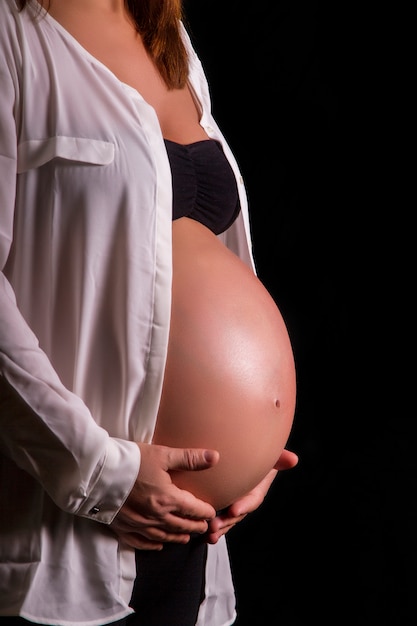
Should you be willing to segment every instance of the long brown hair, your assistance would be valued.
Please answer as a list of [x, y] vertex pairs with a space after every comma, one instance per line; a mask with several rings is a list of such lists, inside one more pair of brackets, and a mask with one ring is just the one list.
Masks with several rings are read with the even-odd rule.
[[[125, 0], [126, 5], [135, 22], [136, 27], [142, 38], [145, 46], [166, 84], [170, 88], [181, 88], [186, 84], [188, 73], [188, 62], [186, 50], [180, 33], [180, 21], [183, 17], [182, 0]], [[29, 0], [16, 0], [21, 10], [26, 6]], [[38, 0], [43, 7], [50, 3], [45, 0]]]

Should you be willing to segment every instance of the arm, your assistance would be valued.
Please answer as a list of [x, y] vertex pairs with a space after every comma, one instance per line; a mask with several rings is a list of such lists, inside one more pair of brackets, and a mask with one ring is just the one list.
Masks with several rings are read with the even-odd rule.
[[[13, 243], [16, 200], [18, 125], [25, 116], [20, 109], [19, 90], [24, 81], [19, 66], [20, 48], [12, 34], [7, 33], [7, 28], [0, 28], [0, 313], [0, 451], [39, 482], [59, 508], [71, 514], [85, 516], [102, 523], [111, 523], [125, 502], [123, 514], [129, 518], [129, 505], [141, 499], [137, 496], [138, 487], [147, 483], [143, 478], [152, 466], [160, 472], [161, 482], [168, 477], [168, 470], [177, 468], [177, 459], [170, 459], [169, 451], [151, 458], [145, 452], [141, 464], [141, 450], [134, 442], [109, 436], [108, 432], [99, 426], [85, 403], [62, 383], [48, 354], [42, 349], [32, 328], [21, 312], [24, 308], [25, 289], [34, 291], [35, 285], [29, 284], [14, 292], [11, 268], [16, 254], [25, 254], [27, 242], [31, 242], [27, 205], [23, 206], [20, 194], [19, 219], [25, 236], [20, 239], [20, 250]], [[160, 487], [160, 498], [180, 500], [172, 506], [178, 514], [206, 518], [214, 514], [211, 508], [199, 502], [183, 502], [184, 494], [172, 492], [169, 484]], [[151, 511], [143, 526], [152, 525], [152, 517], [158, 518], [159, 528], [164, 526], [157, 503], [147, 507]], [[149, 499], [154, 484], [148, 490], [141, 488], [140, 493], [142, 500]], [[186, 450], [180, 462], [182, 468], [191, 454]], [[42, 288], [34, 295], [42, 305]], [[28, 193], [28, 202], [33, 202], [34, 194]]]
[[[138, 470], [140, 457], [137, 447], [131, 442], [111, 439], [106, 432], [97, 425], [83, 402], [62, 385], [47, 356], [40, 348], [37, 339], [20, 312], [12, 288], [4, 272], [12, 245], [17, 173], [17, 121], [22, 116], [19, 107], [19, 87], [22, 81], [17, 67], [18, 51], [12, 49], [14, 38], [4, 29], [0, 38], [0, 301], [0, 449], [20, 467], [36, 478], [59, 506], [69, 512], [87, 516], [92, 508], [100, 506], [99, 520], [105, 522], [111, 520], [131, 489]], [[105, 495], [113, 481], [115, 467], [120, 469], [120, 480], [110, 502]]]
[[[107, 523], [111, 521], [132, 488], [139, 466], [140, 454], [134, 443], [110, 438], [105, 430], [97, 425], [84, 403], [62, 385], [47, 356], [40, 348], [37, 339], [19, 310], [13, 290], [4, 272], [12, 245], [17, 173], [17, 121], [20, 117], [19, 104], [19, 81], [9, 39], [0, 40], [0, 283], [0, 449], [19, 466], [37, 479], [59, 507], [68, 512], [89, 517], [99, 507], [98, 520]], [[118, 485], [114, 488], [114, 474], [117, 467], [119, 476]]]

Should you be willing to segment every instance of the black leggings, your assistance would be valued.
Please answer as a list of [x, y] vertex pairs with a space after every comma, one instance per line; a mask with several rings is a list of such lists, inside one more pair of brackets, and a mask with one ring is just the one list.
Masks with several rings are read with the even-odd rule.
[[147, 551], [136, 551], [136, 558], [137, 576], [130, 604], [136, 613], [125, 619], [130, 626], [195, 626], [200, 604], [204, 598], [205, 578], [205, 567], [207, 552], [207, 544], [199, 537], [195, 537], [187, 545], [166, 544], [161, 552]]

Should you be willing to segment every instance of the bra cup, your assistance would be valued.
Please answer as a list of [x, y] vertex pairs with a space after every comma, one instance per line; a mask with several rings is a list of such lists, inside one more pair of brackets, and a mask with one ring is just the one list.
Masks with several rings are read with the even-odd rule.
[[236, 180], [232, 169], [222, 150], [220, 143], [212, 139], [207, 139], [184, 145], [168, 140], [164, 140], [171, 167], [173, 191], [173, 220], [183, 217], [189, 217], [201, 223], [217, 235], [225, 231], [233, 222], [239, 214], [240, 206]]

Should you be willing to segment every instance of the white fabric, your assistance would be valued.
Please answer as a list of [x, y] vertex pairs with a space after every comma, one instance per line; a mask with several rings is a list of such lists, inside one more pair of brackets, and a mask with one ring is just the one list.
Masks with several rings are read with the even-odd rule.
[[[14, 0], [2, 0], [0, 7], [0, 559], [0, 615], [18, 614], [43, 624], [90, 626], [112, 622], [132, 612], [128, 606], [135, 574], [134, 550], [122, 549], [108, 527], [130, 491], [141, 463], [135, 439], [150, 442], [155, 424], [166, 356], [170, 313], [172, 203], [170, 169], [156, 113], [135, 90], [120, 82], [107, 68], [88, 53], [49, 15], [36, 16], [31, 6], [19, 14]], [[238, 166], [211, 114], [209, 92], [203, 71], [184, 30], [184, 38], [190, 54], [190, 84], [201, 106], [201, 123], [208, 135], [221, 141], [238, 180], [242, 213], [221, 240], [252, 267], [247, 201]], [[207, 597], [200, 612], [198, 626], [226, 626], [235, 620], [234, 594], [225, 539], [210, 547], [207, 565]]]

